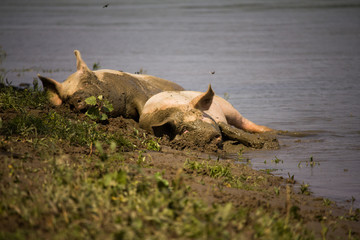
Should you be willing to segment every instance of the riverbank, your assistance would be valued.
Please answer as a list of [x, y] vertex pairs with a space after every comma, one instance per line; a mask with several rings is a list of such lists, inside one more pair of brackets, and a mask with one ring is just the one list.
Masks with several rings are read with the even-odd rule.
[[359, 210], [342, 208], [327, 199], [312, 197], [307, 186], [296, 183], [292, 176], [287, 179], [274, 176], [270, 173], [251, 169], [239, 154], [237, 159], [228, 158], [224, 151], [203, 152], [189, 148], [181, 149], [165, 139], [158, 139], [141, 130], [136, 122], [118, 117], [99, 123], [93, 122], [84, 114], [71, 112], [67, 106], [56, 108], [50, 107], [43, 92], [38, 91], [35, 84], [35, 90], [21, 90], [6, 86], [1, 87], [0, 116], [0, 184], [0, 236], [5, 239], [61, 239], [65, 238], [126, 239], [261, 239], [317, 239], [359, 239]]

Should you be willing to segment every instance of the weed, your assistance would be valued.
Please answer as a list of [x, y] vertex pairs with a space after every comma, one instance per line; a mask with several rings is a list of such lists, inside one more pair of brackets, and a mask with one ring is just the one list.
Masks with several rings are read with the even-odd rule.
[[281, 162], [282, 164], [283, 162], [283, 160], [281, 160], [275, 156], [275, 159], [271, 160], [271, 162], [277, 164]]
[[274, 187], [274, 191], [277, 196], [280, 194], [280, 187]]
[[246, 159], [243, 157], [244, 148], [241, 148], [237, 153], [237, 159], [238, 161], [242, 161]]
[[93, 70], [96, 71], [94, 70], [99, 70], [101, 67], [99, 62], [95, 62], [92, 67]]
[[132, 151], [136, 149], [137, 147], [133, 143], [123, 136], [122, 135], [121, 133], [116, 133], [114, 134], [110, 134], [110, 137], [108, 134], [108, 140], [115, 143], [116, 145], [116, 146], [120, 147], [122, 151]]
[[311, 193], [309, 189], [309, 184], [304, 184], [304, 183], [300, 185], [300, 193], [306, 195], [310, 195]]
[[138, 167], [147, 167], [151, 166], [152, 158], [150, 155], [146, 156], [144, 155], [145, 151], [144, 150], [140, 150], [139, 152], [138, 150], [138, 157], [136, 161]]
[[199, 175], [203, 175], [208, 176], [212, 178], [219, 178], [223, 180], [222, 184], [228, 187], [232, 187], [241, 189], [245, 189], [249, 190], [254, 188], [257, 180], [261, 181], [263, 179], [254, 179], [250, 176], [234, 176], [231, 172], [229, 166], [224, 166], [218, 162], [214, 164], [210, 164], [209, 162], [201, 161], [203, 162], [193, 161], [187, 159], [184, 165], [184, 170], [191, 173], [194, 172]]
[[249, 158], [245, 158], [243, 155], [245, 149], [243, 148], [241, 148], [237, 153], [237, 161], [244, 162], [248, 162], [246, 163], [251, 164], [251, 160]]
[[228, 167], [220, 165], [216, 165], [210, 166], [212, 165], [207, 165], [208, 170], [209, 174], [210, 177], [214, 178], [218, 178], [223, 177], [227, 178], [231, 177], [231, 173]]
[[278, 169], [262, 169], [259, 171], [261, 171], [267, 174], [271, 174], [273, 172], [278, 171]]
[[155, 151], [161, 151], [161, 147], [159, 143], [154, 139], [153, 138], [151, 139], [146, 141], [146, 147], [148, 150]]
[[85, 102], [90, 106], [86, 112], [85, 114], [91, 119], [97, 121], [104, 121], [108, 119], [108, 115], [106, 115], [114, 110], [114, 109], [111, 103], [107, 100], [101, 95], [97, 96], [99, 97], [92, 96], [85, 99]]
[[287, 180], [288, 183], [295, 183], [296, 182], [294, 178], [294, 175], [290, 175], [289, 171], [288, 173], [288, 177], [289, 177]]
[[187, 159], [184, 165], [184, 169], [189, 169], [194, 171], [198, 174], [203, 175], [207, 175], [213, 178], [219, 178], [223, 177], [227, 178], [231, 178], [232, 176], [229, 168], [218, 163], [213, 165], [212, 165], [207, 162], [206, 164], [204, 161], [200, 163], [196, 161], [191, 161]]
[[317, 164], [319, 167], [320, 163], [319, 162], [315, 162], [313, 158], [313, 156], [311, 156], [309, 161], [306, 161], [306, 166], [310, 166], [311, 168], [316, 166]]
[[147, 149], [151, 151], [161, 151], [161, 146], [159, 142], [159, 140], [162, 138], [157, 138], [151, 137], [149, 140], [149, 138], [145, 132], [142, 135], [139, 130], [135, 128], [133, 128], [133, 135], [141, 144], [143, 146]]
[[346, 218], [353, 221], [359, 221], [360, 213], [360, 209], [356, 209], [354, 213], [354, 210], [353, 212], [354, 202], [357, 200], [352, 196], [350, 201], [351, 203], [349, 211], [349, 216]]
[[323, 205], [326, 206], [330, 206], [333, 202], [330, 200], [326, 198], [323, 198]]
[[154, 176], [156, 180], [158, 189], [161, 191], [168, 191], [166, 192], [170, 191], [169, 186], [169, 182], [165, 179], [163, 177], [163, 173], [157, 172]]
[[328, 232], [329, 229], [328, 228], [322, 221], [321, 223], [321, 228], [322, 226], [321, 231], [321, 235], [323, 240], [326, 240], [326, 236]]
[[145, 74], [148, 72], [142, 68], [140, 68], [140, 70], [134, 73], [137, 74]]

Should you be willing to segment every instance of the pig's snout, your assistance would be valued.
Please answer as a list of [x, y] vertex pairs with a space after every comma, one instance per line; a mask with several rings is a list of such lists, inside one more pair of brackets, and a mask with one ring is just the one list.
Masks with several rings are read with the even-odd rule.
[[76, 99], [72, 99], [69, 103], [70, 103], [70, 107], [73, 111], [74, 110], [81, 112], [85, 111], [87, 107], [87, 105], [85, 101], [79, 98], [74, 98]]

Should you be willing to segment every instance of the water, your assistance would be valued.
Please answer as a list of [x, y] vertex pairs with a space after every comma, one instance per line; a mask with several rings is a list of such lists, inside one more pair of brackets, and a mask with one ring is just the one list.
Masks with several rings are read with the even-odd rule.
[[[347, 206], [346, 200], [356, 197], [356, 207], [360, 206], [360, 87], [360, 3], [356, 1], [339, 1], [247, 0], [194, 0], [190, 1], [162, 0], [111, 1], [108, 8], [101, 7], [108, 1], [94, 0], [83, 1], [65, 0], [2, 0], [0, 7], [0, 45], [8, 54], [1, 66], [8, 70], [7, 77], [14, 84], [25, 82], [31, 83], [37, 72], [61, 81], [76, 70], [73, 49], [79, 49], [88, 65], [99, 63], [103, 68], [116, 69], [133, 72], [143, 69], [149, 74], [175, 81], [187, 89], [205, 91], [209, 82], [219, 96], [227, 94], [231, 103], [246, 117], [257, 123], [278, 129], [310, 133], [304, 137], [280, 137], [281, 149], [274, 151], [258, 151], [246, 154], [252, 159], [253, 166], [258, 169], [269, 168], [279, 169], [274, 173], [287, 177], [289, 172], [300, 183], [308, 183], [315, 195], [327, 197]], [[313, 167], [305, 167], [311, 156], [320, 164]], [[276, 157], [285, 162], [276, 164], [270, 161]]]

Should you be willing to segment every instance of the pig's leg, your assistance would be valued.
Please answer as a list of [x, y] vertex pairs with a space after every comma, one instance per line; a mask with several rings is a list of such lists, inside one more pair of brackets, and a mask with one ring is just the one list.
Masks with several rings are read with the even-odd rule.
[[258, 125], [242, 116], [229, 102], [222, 98], [217, 96], [216, 99], [221, 107], [224, 114], [228, 123], [229, 124], [236, 127], [237, 128], [242, 129], [246, 131], [259, 133], [261, 132], [265, 132], [272, 131], [274, 130], [265, 126], [259, 125]]
[[279, 144], [277, 139], [276, 139], [275, 135], [269, 134], [263, 133], [265, 134], [256, 134], [250, 133], [240, 129], [233, 127], [228, 124], [221, 122], [219, 123], [219, 127], [221, 130], [222, 134], [224, 137], [224, 139], [233, 140], [242, 144], [248, 147], [259, 149], [263, 148], [268, 149], [277, 149], [279, 148]]

